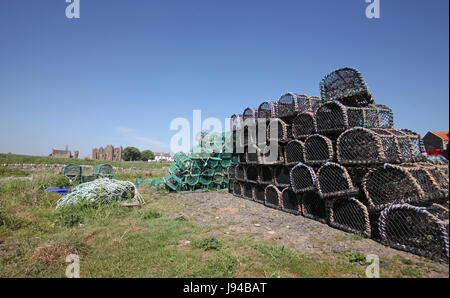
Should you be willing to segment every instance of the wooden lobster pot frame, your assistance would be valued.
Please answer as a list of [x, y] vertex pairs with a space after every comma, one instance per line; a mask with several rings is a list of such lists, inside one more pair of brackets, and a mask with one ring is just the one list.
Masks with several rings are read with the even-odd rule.
[[299, 113], [308, 112], [314, 112], [318, 107], [322, 101], [319, 97], [310, 96], [304, 95], [299, 95], [292, 93], [286, 93], [281, 96], [278, 101], [278, 117], [283, 118], [287, 117], [288, 118], [292, 117]]
[[434, 201], [444, 198], [448, 196], [448, 192], [441, 191], [439, 184], [433, 174], [433, 165], [410, 164], [400, 165], [385, 164], [383, 168], [372, 169], [366, 175], [363, 180], [362, 187], [365, 195], [368, 201], [368, 207], [377, 211], [380, 211], [390, 205], [403, 203], [420, 204], [428, 203]]
[[234, 193], [234, 188], [233, 190], [234, 184], [236, 180], [232, 179], [230, 179], [228, 183], [228, 192], [232, 194]]
[[305, 112], [303, 113], [298, 114], [293, 118], [292, 125], [292, 137], [296, 139], [304, 139], [311, 135], [316, 134], [317, 132], [317, 124], [315, 115], [311, 112]]
[[315, 115], [317, 128], [318, 132], [323, 134], [332, 133], [338, 133], [353, 127], [380, 128], [393, 128], [393, 114], [391, 109], [384, 105], [370, 105], [366, 107], [348, 107], [336, 101], [324, 103], [322, 106], [320, 106]]
[[235, 167], [235, 179], [239, 181], [245, 182], [246, 177], [245, 176], [245, 165], [239, 164]]
[[291, 140], [286, 146], [284, 152], [285, 150], [285, 164], [288, 165], [296, 165], [300, 162], [304, 162], [304, 143], [298, 140]]
[[274, 179], [273, 168], [270, 166], [261, 165], [259, 166], [258, 167], [258, 184], [267, 185], [273, 184], [274, 183]]
[[245, 175], [246, 181], [254, 183], [257, 183], [258, 181], [258, 170], [257, 166], [253, 165], [248, 165], [245, 169]]
[[372, 96], [360, 72], [355, 69], [346, 67], [344, 68], [338, 69], [326, 75], [322, 80], [320, 84], [321, 97], [323, 101], [327, 101], [338, 100], [345, 105], [350, 106], [366, 106], [374, 103]]
[[385, 162], [393, 163], [416, 162], [423, 161], [425, 157], [420, 146], [420, 135], [395, 129], [359, 128], [350, 129], [342, 133], [339, 137], [336, 144], [337, 158], [338, 162], [345, 165], [373, 165], [387, 163]]
[[281, 192], [277, 186], [273, 185], [270, 185], [265, 188], [265, 205], [269, 207], [277, 209], [281, 209]]
[[235, 175], [236, 171], [235, 172], [236, 165], [233, 164], [229, 166], [226, 171], [227, 171], [228, 179], [230, 180], [235, 179]]
[[303, 163], [299, 163], [291, 169], [290, 176], [291, 187], [295, 193], [304, 193], [309, 192], [316, 191], [317, 183], [317, 176], [313, 168]]
[[308, 192], [301, 195], [301, 207], [302, 215], [307, 218], [311, 219], [327, 224], [329, 216], [329, 208], [328, 203], [315, 192]]
[[330, 201], [329, 208], [329, 222], [330, 226], [331, 226], [344, 231], [353, 233], [358, 234], [364, 237], [371, 238], [371, 226], [369, 214], [367, 209], [365, 205], [361, 203], [358, 199], [351, 197], [341, 197], [339, 198], [335, 198]]
[[257, 184], [256, 184], [254, 188], [254, 200], [259, 203], [264, 204], [265, 204], [265, 185]]
[[233, 114], [230, 119], [230, 125], [231, 131], [236, 131], [242, 129], [243, 125], [243, 118], [241, 114]]
[[301, 195], [295, 193], [291, 188], [287, 187], [282, 192], [281, 196], [281, 200], [282, 210], [286, 212], [298, 215], [301, 213]]
[[[292, 138], [292, 134], [291, 127], [282, 120], [280, 119], [271, 119], [268, 124], [266, 128], [266, 137], [267, 141], [271, 141], [282, 142], [282, 143], [287, 142]], [[277, 130], [276, 132], [270, 131], [274, 129], [274, 128], [278, 129]]]
[[249, 118], [243, 122], [243, 146], [249, 146], [253, 145], [253, 146], [258, 144], [258, 127], [257, 122], [254, 118]]
[[449, 243], [448, 234], [449, 210], [442, 206], [435, 204], [428, 207], [419, 207], [408, 204], [397, 204], [389, 206], [383, 210], [379, 219], [379, 227], [382, 243], [389, 246], [423, 256], [444, 261], [448, 263], [449, 257]]
[[310, 136], [306, 139], [304, 144], [305, 150], [305, 163], [312, 165], [321, 165], [325, 163], [333, 160], [334, 156], [334, 152], [333, 145], [332, 141], [328, 138], [319, 134], [315, 134]]
[[242, 118], [244, 122], [248, 119], [253, 119], [255, 122], [258, 116], [257, 113], [257, 110], [253, 108], [249, 107], [247, 107], [244, 111], [242, 115]]
[[320, 168], [317, 174], [318, 178], [317, 183], [317, 190], [319, 194], [322, 198], [339, 197], [345, 197], [357, 195], [359, 193], [359, 189], [354, 186], [351, 178], [346, 168], [336, 163], [327, 163]]
[[249, 200], [254, 200], [254, 184], [248, 182], [243, 184], [243, 188], [242, 197]]
[[289, 187], [291, 183], [290, 180], [290, 172], [291, 168], [288, 166], [282, 165], [280, 165], [275, 167], [274, 172], [274, 181], [276, 186], [280, 188]]
[[258, 115], [258, 119], [262, 119], [263, 120], [268, 121], [272, 118], [278, 118], [277, 102], [269, 101], [264, 101], [259, 105], [257, 113]]
[[261, 145], [259, 146], [260, 152], [260, 163], [266, 165], [274, 165], [285, 164], [284, 155], [284, 153], [285, 145], [281, 143], [272, 144], [272, 145], [274, 149], [275, 147], [277, 152], [271, 152], [271, 146], [266, 144], [267, 145]]
[[246, 163], [249, 164], [260, 164], [262, 163], [261, 150], [258, 146], [254, 145], [250, 145], [252, 146], [246, 147]]
[[243, 192], [243, 185], [242, 183], [238, 181], [234, 181], [233, 190], [233, 194], [238, 197], [241, 197]]

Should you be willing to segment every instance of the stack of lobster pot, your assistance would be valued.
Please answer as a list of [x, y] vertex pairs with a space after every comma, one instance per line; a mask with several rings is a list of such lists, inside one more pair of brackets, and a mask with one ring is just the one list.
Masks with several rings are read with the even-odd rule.
[[[321, 98], [290, 93], [284, 94], [277, 102], [265, 101], [257, 108], [246, 108], [242, 114], [233, 115], [231, 122], [234, 144], [233, 163], [229, 171], [233, 194], [262, 203], [268, 206], [317, 220], [336, 228], [380, 241], [386, 245], [436, 259], [448, 261], [448, 186], [449, 182], [448, 163], [446, 159], [432, 161], [427, 158], [420, 135], [410, 130], [394, 128], [393, 113], [387, 106], [376, 104], [361, 74], [353, 68], [343, 68], [332, 72], [324, 77], [320, 85]], [[278, 150], [276, 155], [269, 153], [275, 146]]]

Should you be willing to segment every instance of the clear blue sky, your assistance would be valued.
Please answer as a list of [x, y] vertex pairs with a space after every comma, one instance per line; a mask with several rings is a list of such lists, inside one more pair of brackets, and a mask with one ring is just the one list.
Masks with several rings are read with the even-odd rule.
[[289, 91], [319, 96], [319, 83], [323, 76], [338, 67], [347, 66], [358, 68], [365, 78], [377, 103], [389, 105], [393, 110], [396, 127], [414, 129], [423, 135], [429, 130], [449, 130], [449, 0], [381, 0], [381, 18], [377, 20], [365, 18], [365, 0], [273, 0], [269, 1], [257, 0], [81, 0], [81, 19], [66, 19], [64, 0], [0, 0], [0, 152], [47, 155], [52, 147], [62, 149], [68, 143], [71, 150], [78, 149], [82, 157], [90, 153], [91, 148], [108, 144], [128, 146], [133, 145], [141, 149], [166, 150], [171, 137], [176, 132], [169, 129], [170, 121], [176, 117], [192, 118], [192, 109], [201, 109], [203, 118], [216, 117], [222, 119], [268, 99], [276, 100], [281, 94]]

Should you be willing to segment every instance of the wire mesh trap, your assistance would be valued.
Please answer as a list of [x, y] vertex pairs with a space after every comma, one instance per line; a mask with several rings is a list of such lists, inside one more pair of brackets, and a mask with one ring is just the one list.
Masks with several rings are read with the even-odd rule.
[[285, 150], [285, 164], [288, 165], [296, 165], [300, 162], [304, 162], [304, 143], [298, 140], [291, 140], [286, 146], [284, 152]]
[[420, 144], [420, 135], [414, 133], [410, 131], [391, 129], [384, 129], [355, 127], [344, 132], [340, 135], [336, 143], [337, 159], [339, 163], [346, 165], [370, 165], [386, 163], [417, 162], [425, 160], [425, 154], [422, 150]]
[[261, 165], [262, 166], [258, 166], [258, 181], [257, 179], [258, 184], [268, 185], [274, 183], [273, 176], [273, 169], [271, 166], [267, 166]]
[[253, 108], [249, 107], [247, 107], [244, 111], [242, 115], [242, 117], [244, 122], [248, 119], [252, 119], [256, 121], [257, 117], [258, 117], [257, 110]]
[[305, 95], [298, 95], [291, 92], [284, 94], [279, 98], [278, 103], [278, 117], [282, 118], [285, 117], [292, 117], [299, 113], [308, 112], [314, 112], [321, 103], [321, 99], [318, 97], [309, 96]]
[[364, 106], [374, 103], [371, 93], [367, 86], [365, 81], [359, 71], [352, 68], [346, 67], [344, 68], [338, 69], [326, 75], [321, 81], [320, 86], [321, 97], [323, 101], [338, 100], [345, 105], [350, 106]]
[[290, 185], [290, 167], [282, 165], [278, 165], [280, 166], [276, 166], [274, 170], [274, 181], [276, 186], [282, 188], [291, 186]]
[[328, 207], [326, 201], [322, 198], [315, 192], [308, 192], [301, 195], [301, 210], [304, 217], [308, 218], [324, 223], [328, 223], [328, 212], [329, 214]]
[[267, 131], [266, 137], [268, 141], [285, 142], [289, 141], [290, 140], [292, 135], [291, 128], [287, 123], [280, 119], [271, 119], [268, 124], [266, 128], [266, 133]]
[[270, 185], [265, 188], [265, 205], [269, 207], [277, 209], [281, 209], [281, 191], [274, 185]]
[[316, 190], [317, 181], [317, 177], [315, 172], [313, 168], [303, 163], [299, 163], [291, 169], [290, 176], [291, 187], [295, 193], [302, 193], [314, 191]]
[[241, 114], [233, 114], [230, 119], [230, 126], [232, 131], [234, 131], [238, 130], [242, 128], [243, 120], [243, 118]]
[[261, 149], [256, 145], [251, 145], [245, 148], [246, 163], [249, 164], [258, 164], [262, 163], [261, 153]]
[[254, 200], [259, 203], [264, 204], [265, 204], [265, 187], [264, 185], [256, 184], [254, 188]]
[[258, 134], [258, 127], [257, 122], [255, 119], [251, 118], [246, 118], [248, 119], [244, 121], [243, 126], [243, 146], [247, 146], [256, 145], [258, 144], [258, 138], [257, 140]]
[[285, 163], [284, 156], [284, 152], [285, 147], [284, 145], [274, 141], [269, 142], [271, 143], [265, 145], [261, 145], [258, 147], [260, 150], [260, 163], [266, 165], [274, 165], [283, 164]]
[[111, 165], [107, 164], [98, 164], [94, 166], [93, 170], [93, 174], [97, 176], [97, 177], [101, 177], [113, 179], [114, 177], [114, 173], [113, 168]]
[[258, 115], [258, 119], [263, 119], [267, 121], [271, 118], [276, 118], [278, 113], [277, 112], [277, 103], [272, 101], [264, 101], [259, 105], [257, 113]]
[[341, 197], [332, 199], [329, 205], [329, 222], [330, 226], [331, 226], [344, 231], [354, 233], [369, 238], [371, 237], [371, 226], [369, 214], [367, 209], [365, 205], [361, 203], [358, 199], [351, 197]]
[[293, 118], [292, 123], [292, 134], [293, 138], [300, 139], [304, 139], [313, 134], [316, 134], [317, 130], [317, 124], [315, 115], [311, 112], [305, 112], [297, 115]]
[[256, 166], [250, 165], [245, 168], [245, 173], [246, 181], [256, 183], [258, 182], [258, 169]]
[[243, 184], [243, 190], [242, 197], [251, 200], [255, 199], [254, 198], [254, 186], [255, 184], [247, 182]]
[[233, 194], [238, 197], [241, 197], [243, 193], [242, 189], [243, 191], [242, 183], [238, 181], [234, 181], [233, 185], [232, 189], [233, 187]]
[[384, 244], [395, 248], [430, 258], [441, 260], [448, 262], [449, 258], [448, 228], [449, 218], [449, 210], [437, 204], [427, 207], [419, 207], [408, 204], [396, 204], [388, 207], [382, 211], [379, 221], [379, 228], [382, 241]]
[[317, 183], [317, 190], [319, 194], [322, 198], [349, 196], [357, 195], [359, 193], [359, 189], [354, 186], [350, 176], [346, 168], [336, 163], [327, 163], [320, 168], [317, 174], [318, 178]]
[[312, 165], [321, 165], [325, 163], [333, 160], [334, 152], [333, 145], [332, 141], [328, 138], [319, 134], [315, 134], [310, 136], [306, 139], [304, 144], [305, 152], [305, 163]]
[[352, 127], [358, 127], [389, 128], [393, 128], [393, 114], [391, 109], [384, 105], [370, 105], [366, 107], [348, 107], [336, 101], [328, 102], [321, 105], [315, 114], [317, 126], [317, 130], [320, 134], [341, 132]]
[[235, 167], [235, 179], [239, 181], [245, 181], [245, 166], [241, 164], [240, 164]]
[[285, 188], [282, 192], [281, 196], [282, 198], [281, 202], [282, 204], [282, 210], [286, 212], [298, 215], [302, 212], [300, 212], [300, 208], [301, 202], [300, 204], [301, 195], [297, 194], [290, 188]]

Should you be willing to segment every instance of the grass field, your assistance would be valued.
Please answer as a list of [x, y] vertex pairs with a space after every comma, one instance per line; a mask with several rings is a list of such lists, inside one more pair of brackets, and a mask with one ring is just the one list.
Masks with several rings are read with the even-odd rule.
[[[219, 234], [216, 227], [201, 225], [186, 217], [171, 218], [162, 215], [162, 210], [146, 208], [126, 208], [115, 204], [90, 206], [82, 205], [69, 208], [62, 212], [55, 212], [55, 206], [59, 195], [44, 192], [44, 188], [55, 184], [61, 177], [54, 174], [48, 174], [43, 177], [30, 181], [8, 181], [0, 182], [0, 277], [65, 277], [65, 257], [74, 253], [80, 255], [80, 267], [81, 277], [351, 277], [364, 276], [366, 265], [363, 256], [351, 253], [331, 252], [327, 255], [306, 255], [299, 251], [271, 242], [256, 241], [244, 236]], [[432, 269], [423, 265], [399, 258], [388, 261], [390, 267], [383, 269], [383, 276], [414, 277]], [[144, 197], [147, 202], [165, 201], [170, 202], [180, 194], [162, 194], [145, 189]]]
[[124, 161], [120, 162], [114, 161], [92, 161], [81, 159], [55, 158], [43, 156], [20, 155], [14, 154], [8, 154], [0, 153], [0, 164], [24, 164], [22, 163], [31, 164], [66, 164], [73, 163], [81, 165], [94, 165], [102, 163], [107, 163], [115, 167], [126, 168], [133, 168], [131, 167], [139, 168], [144, 170], [151, 169], [156, 169], [164, 167], [170, 166], [171, 163], [146, 162], [141, 161], [135, 162], [128, 162]]

